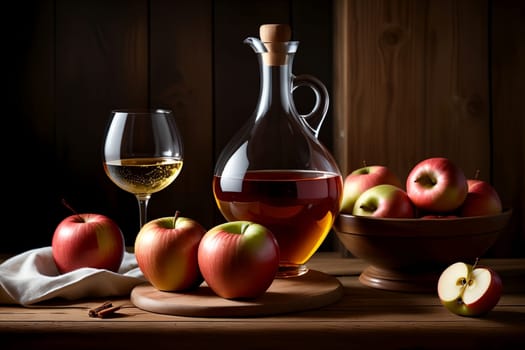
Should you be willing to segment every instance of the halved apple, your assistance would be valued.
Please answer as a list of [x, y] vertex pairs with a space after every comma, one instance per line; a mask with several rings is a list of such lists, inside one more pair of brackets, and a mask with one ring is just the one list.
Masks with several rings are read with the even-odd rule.
[[485, 314], [494, 308], [499, 301], [502, 291], [502, 282], [500, 277], [496, 271], [486, 266], [478, 266], [477, 262], [473, 265], [461, 262], [458, 262], [451, 265], [444, 270], [440, 276], [437, 288], [439, 298], [442, 304], [451, 312], [462, 316], [480, 316]]

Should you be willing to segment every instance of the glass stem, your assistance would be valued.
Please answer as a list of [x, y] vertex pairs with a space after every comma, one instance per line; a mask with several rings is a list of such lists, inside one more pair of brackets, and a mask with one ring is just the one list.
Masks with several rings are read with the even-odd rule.
[[152, 195], [137, 195], [136, 197], [138, 201], [139, 211], [139, 220], [140, 218], [139, 226], [139, 230], [141, 229], [144, 224], [148, 221], [147, 217], [147, 213], [148, 203], [151, 196]]

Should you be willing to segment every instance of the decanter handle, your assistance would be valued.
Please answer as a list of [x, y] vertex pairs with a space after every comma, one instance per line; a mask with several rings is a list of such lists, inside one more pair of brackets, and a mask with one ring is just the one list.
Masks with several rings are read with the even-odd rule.
[[305, 114], [300, 114], [295, 110], [296, 114], [303, 120], [305, 125], [310, 129], [316, 138], [317, 138], [323, 122], [326, 117], [329, 106], [329, 97], [328, 92], [324, 84], [319, 80], [313, 76], [306, 74], [296, 75], [292, 75], [292, 92], [299, 87], [304, 86], [309, 88], [314, 92], [315, 98], [315, 105], [309, 113]]

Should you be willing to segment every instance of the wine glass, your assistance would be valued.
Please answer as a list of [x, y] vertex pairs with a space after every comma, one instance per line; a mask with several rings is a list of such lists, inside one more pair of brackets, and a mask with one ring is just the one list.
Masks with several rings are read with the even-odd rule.
[[113, 110], [105, 134], [103, 145], [103, 161], [104, 169], [108, 177], [120, 188], [135, 195], [138, 201], [140, 220], [139, 230], [148, 221], [147, 214], [148, 203], [153, 193], [163, 190], [175, 180], [181, 171], [183, 164], [183, 143], [172, 112], [166, 109], [157, 109], [135, 110]]

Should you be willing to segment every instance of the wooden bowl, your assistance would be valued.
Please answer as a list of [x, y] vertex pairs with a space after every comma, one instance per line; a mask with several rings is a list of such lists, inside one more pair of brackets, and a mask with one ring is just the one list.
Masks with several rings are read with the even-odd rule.
[[513, 211], [509, 209], [497, 215], [478, 217], [441, 218], [423, 219], [397, 219], [362, 217], [345, 214], [340, 214], [334, 224], [334, 229], [339, 239], [347, 250], [355, 257], [364, 259], [370, 264], [361, 274], [359, 278], [362, 284], [381, 289], [411, 292], [435, 292], [439, 276], [443, 269], [454, 262], [461, 261], [473, 264], [477, 257], [481, 258], [496, 241], [499, 235], [506, 227]]

